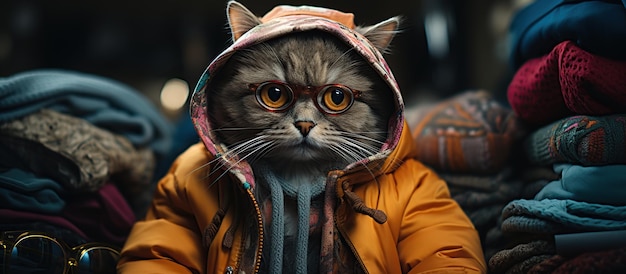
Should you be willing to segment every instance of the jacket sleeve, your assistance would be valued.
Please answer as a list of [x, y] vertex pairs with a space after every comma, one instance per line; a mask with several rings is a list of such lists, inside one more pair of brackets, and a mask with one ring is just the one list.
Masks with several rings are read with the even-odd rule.
[[[414, 161], [411, 161], [399, 169], [407, 168], [408, 170], [396, 172], [399, 181], [408, 181], [417, 182], [413, 184], [403, 184], [413, 189], [404, 189], [409, 197], [402, 218], [402, 222], [397, 246], [404, 273], [486, 273], [486, 266], [479, 236], [474, 226], [458, 204], [451, 198], [446, 183], [431, 170]], [[415, 169], [415, 165], [422, 166]]]
[[206, 250], [203, 246], [198, 226], [193, 215], [190, 199], [188, 194], [190, 190], [186, 181], [196, 176], [184, 176], [194, 171], [192, 166], [201, 160], [197, 157], [189, 157], [184, 155], [190, 153], [189, 149], [174, 162], [167, 175], [160, 180], [157, 186], [152, 203], [144, 220], [139, 221], [134, 225], [124, 246], [117, 267], [118, 273], [201, 273], [205, 271], [205, 259]]

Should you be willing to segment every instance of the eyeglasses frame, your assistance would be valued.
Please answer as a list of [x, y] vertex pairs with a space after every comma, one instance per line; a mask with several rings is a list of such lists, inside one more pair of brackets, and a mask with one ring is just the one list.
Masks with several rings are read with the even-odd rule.
[[[356, 99], [361, 96], [362, 92], [341, 84], [329, 84], [318, 86], [291, 84], [278, 80], [270, 80], [265, 82], [250, 84], [248, 86], [249, 90], [255, 93], [256, 100], [260, 105], [263, 108], [271, 112], [284, 112], [291, 108], [298, 99], [301, 94], [306, 94], [312, 99], [317, 109], [322, 112], [329, 115], [338, 115], [343, 113], [350, 109]], [[260, 94], [263, 87], [269, 84], [277, 84], [286, 87], [291, 94], [291, 102], [280, 108], [272, 108], [263, 103]], [[349, 92], [349, 94], [351, 101], [347, 107], [340, 111], [332, 111], [323, 107], [321, 101], [322, 99], [318, 97], [320, 92], [327, 90], [332, 87], [338, 87]]]
[[[97, 242], [92, 242], [79, 245], [75, 247], [71, 247], [66, 243], [44, 232], [26, 231], [5, 231], [0, 233], [0, 247], [4, 249], [2, 255], [4, 259], [3, 273], [6, 273], [10, 264], [11, 252], [18, 244], [26, 239], [38, 237], [49, 240], [60, 246], [66, 263], [64, 265], [63, 274], [73, 273], [83, 255], [88, 252], [97, 248], [100, 249], [104, 249], [120, 256], [120, 249], [110, 244]], [[72, 251], [69, 255], [67, 251]], [[72, 258], [71, 254], [76, 254]]]

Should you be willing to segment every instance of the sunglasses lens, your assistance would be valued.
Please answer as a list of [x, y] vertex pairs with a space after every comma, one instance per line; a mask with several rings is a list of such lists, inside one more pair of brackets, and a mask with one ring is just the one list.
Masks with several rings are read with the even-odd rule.
[[63, 273], [65, 265], [65, 261], [64, 252], [61, 246], [54, 242], [46, 238], [36, 237], [29, 237], [21, 240], [11, 251], [10, 262], [8, 266], [8, 274], [29, 273]]
[[83, 255], [79, 258], [78, 264], [76, 269], [76, 273], [81, 274], [103, 274], [116, 273], [116, 265], [119, 258], [119, 253], [116, 252], [107, 248], [92, 248], [81, 254]]

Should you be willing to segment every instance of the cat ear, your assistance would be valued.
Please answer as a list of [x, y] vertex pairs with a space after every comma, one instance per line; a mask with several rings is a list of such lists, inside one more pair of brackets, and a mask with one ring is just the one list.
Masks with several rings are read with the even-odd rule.
[[389, 51], [389, 46], [396, 33], [400, 32], [399, 31], [399, 26], [401, 21], [401, 17], [397, 16], [381, 22], [375, 25], [371, 26], [360, 27], [356, 27], [355, 30], [363, 35], [381, 52], [386, 53]]
[[229, 1], [227, 5], [227, 16], [230, 29], [232, 36], [232, 40], [235, 41], [241, 37], [245, 33], [257, 25], [261, 24], [260, 19], [243, 5], [235, 1]]

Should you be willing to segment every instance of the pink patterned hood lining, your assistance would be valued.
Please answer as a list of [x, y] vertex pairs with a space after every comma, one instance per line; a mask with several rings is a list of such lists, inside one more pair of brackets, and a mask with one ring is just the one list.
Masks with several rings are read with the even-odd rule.
[[347, 170], [372, 161], [384, 159], [398, 144], [404, 124], [404, 118], [403, 113], [404, 105], [398, 85], [390, 69], [379, 51], [362, 35], [340, 23], [326, 18], [308, 15], [289, 15], [281, 17], [274, 18], [255, 27], [244, 34], [229, 47], [214, 59], [204, 72], [196, 86], [190, 102], [191, 117], [196, 130], [208, 151], [217, 157], [226, 166], [231, 167], [231, 172], [243, 182], [245, 189], [255, 185], [251, 169], [247, 163], [231, 157], [222, 157], [227, 149], [224, 145], [216, 143], [216, 139], [211, 129], [207, 114], [207, 87], [210, 83], [210, 76], [223, 66], [228, 59], [237, 51], [271, 39], [292, 33], [313, 30], [320, 30], [334, 35], [356, 50], [380, 75], [390, 87], [396, 99], [396, 111], [394, 116], [390, 118], [390, 134], [380, 153], [356, 163], [351, 164], [345, 169]]

